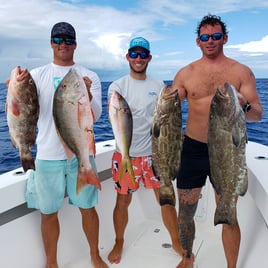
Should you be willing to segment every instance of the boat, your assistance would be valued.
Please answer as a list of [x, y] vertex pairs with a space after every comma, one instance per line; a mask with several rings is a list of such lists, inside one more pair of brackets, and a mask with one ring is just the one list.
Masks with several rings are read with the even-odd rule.
[[[37, 210], [27, 208], [24, 194], [27, 180], [29, 173], [25, 173], [19, 168], [0, 175], [0, 241], [1, 245], [0, 260], [0, 267], [11, 268], [38, 268], [44, 267], [45, 259], [40, 229], [40, 214]], [[181, 257], [172, 250], [168, 233], [162, 222], [160, 208], [155, 199], [153, 192], [142, 187], [134, 195], [129, 210], [129, 223], [126, 230], [124, 250], [120, 264], [109, 264], [111, 268], [175, 268], [180, 261]], [[240, 268], [265, 267], [268, 263], [268, 231], [267, 227], [268, 219], [268, 181], [267, 177], [268, 171], [268, 146], [249, 141], [246, 148], [246, 156], [249, 173], [249, 187], [245, 196], [238, 199], [238, 217], [242, 235], [238, 266]], [[196, 222], [196, 234], [193, 251], [196, 256], [195, 268], [227, 268], [221, 241], [221, 225], [214, 226], [213, 221], [215, 208], [214, 193], [209, 181], [203, 189], [195, 218]], [[97, 143], [96, 162], [102, 186], [99, 196], [99, 202], [96, 208], [99, 214], [100, 224], [99, 246], [101, 255], [108, 263], [107, 256], [114, 244], [114, 233], [112, 216], [116, 195], [111, 178], [111, 158], [116, 145], [114, 139]], [[67, 196], [59, 213], [61, 230], [58, 248], [58, 260], [60, 268], [77, 268], [92, 267], [90, 263], [88, 245], [81, 227], [81, 217], [78, 209], [68, 204]]]

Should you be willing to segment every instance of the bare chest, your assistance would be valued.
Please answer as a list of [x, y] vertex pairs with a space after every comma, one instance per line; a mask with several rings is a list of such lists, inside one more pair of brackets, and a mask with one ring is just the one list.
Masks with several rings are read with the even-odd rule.
[[194, 76], [189, 83], [187, 90], [187, 94], [189, 98], [192, 98], [197, 99], [206, 97], [213, 96], [218, 88], [223, 88], [226, 82], [230, 83], [235, 86], [235, 87], [239, 85], [238, 80], [235, 76], [235, 75], [231, 73], [226, 69], [224, 68], [218, 71], [211, 70], [209, 71], [201, 71], [195, 75]]

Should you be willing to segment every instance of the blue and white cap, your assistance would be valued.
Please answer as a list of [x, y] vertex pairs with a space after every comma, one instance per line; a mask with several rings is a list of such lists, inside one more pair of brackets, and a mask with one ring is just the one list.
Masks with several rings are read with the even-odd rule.
[[133, 38], [130, 42], [129, 50], [133, 49], [131, 48], [139, 47], [143, 48], [149, 52], [150, 52], [150, 45], [149, 43], [145, 38], [141, 37], [135, 37], [137, 38]]

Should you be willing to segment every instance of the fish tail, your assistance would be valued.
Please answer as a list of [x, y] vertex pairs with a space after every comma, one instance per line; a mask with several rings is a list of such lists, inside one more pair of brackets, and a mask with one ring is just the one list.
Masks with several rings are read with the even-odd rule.
[[132, 164], [131, 161], [132, 160], [128, 157], [124, 157], [126, 158], [123, 158], [121, 165], [120, 172], [119, 182], [121, 182], [123, 177], [126, 172], [128, 172], [131, 178], [133, 184], [135, 184], [135, 177]]
[[101, 185], [98, 177], [94, 170], [92, 169], [79, 168], [78, 173], [76, 191], [76, 193], [79, 194], [85, 185], [90, 184], [94, 186], [98, 189], [101, 190]]
[[175, 207], [176, 202], [174, 189], [172, 184], [168, 185], [161, 185], [160, 188], [160, 199], [159, 201], [161, 206], [166, 205], [170, 205]]
[[214, 218], [214, 223], [215, 227], [217, 224], [227, 224], [232, 226], [237, 222], [236, 211], [236, 206], [234, 201], [228, 203], [226, 202], [221, 198], [218, 203], [215, 211]]
[[24, 172], [25, 172], [30, 169], [31, 169], [35, 170], [35, 166], [34, 159], [30, 151], [29, 150], [26, 152], [20, 152], [20, 158], [21, 162]]

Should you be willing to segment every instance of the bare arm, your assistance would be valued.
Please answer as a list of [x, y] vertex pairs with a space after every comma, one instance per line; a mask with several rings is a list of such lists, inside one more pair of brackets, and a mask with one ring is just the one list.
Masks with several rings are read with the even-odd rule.
[[256, 87], [256, 81], [254, 75], [251, 70], [247, 67], [244, 67], [243, 72], [241, 85], [239, 90], [238, 95], [239, 100], [242, 107], [245, 107], [247, 103], [251, 105], [251, 109], [247, 112], [246, 113], [246, 119], [249, 121], [260, 121], [262, 117], [262, 107], [258, 93]]
[[184, 73], [186, 72], [185, 68], [184, 68], [179, 71], [178, 71], [173, 80], [172, 89], [173, 90], [178, 90], [179, 96], [180, 96], [180, 100], [182, 101], [187, 97], [187, 93], [184, 84], [184, 78], [185, 74]]

